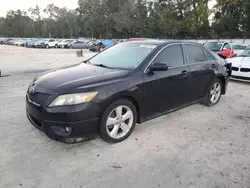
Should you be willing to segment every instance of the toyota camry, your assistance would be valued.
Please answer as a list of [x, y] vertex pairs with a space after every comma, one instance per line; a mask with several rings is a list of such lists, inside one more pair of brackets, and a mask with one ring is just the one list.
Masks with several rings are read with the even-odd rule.
[[226, 93], [228, 83], [231, 73], [231, 67], [226, 61], [213, 52], [207, 49], [203, 46], [195, 43], [180, 41], [168, 42], [153, 40], [145, 40], [141, 41], [131, 41], [118, 44], [76, 65], [50, 71], [40, 75], [34, 79], [27, 90], [26, 99], [26, 105], [27, 117], [34, 126], [45, 133], [49, 137], [56, 140], [69, 143], [73, 143], [95, 138], [98, 134], [104, 140], [111, 143], [116, 143], [124, 140], [131, 134], [136, 124], [184, 107], [199, 102], [201, 102], [208, 106], [213, 106], [218, 103], [222, 95]]

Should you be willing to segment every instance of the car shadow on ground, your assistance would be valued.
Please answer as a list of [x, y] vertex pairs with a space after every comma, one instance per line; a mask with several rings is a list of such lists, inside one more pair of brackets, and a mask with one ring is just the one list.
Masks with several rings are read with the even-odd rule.
[[249, 86], [250, 85], [250, 81], [245, 81], [235, 80], [231, 80], [229, 81], [235, 83], [239, 84], [248, 85]]

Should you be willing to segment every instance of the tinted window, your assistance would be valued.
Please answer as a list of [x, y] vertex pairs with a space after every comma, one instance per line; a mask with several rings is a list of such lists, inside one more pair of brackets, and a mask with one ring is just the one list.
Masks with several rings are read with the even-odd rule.
[[184, 64], [183, 55], [183, 53], [180, 45], [172, 45], [168, 47], [167, 47], [161, 51], [161, 53], [155, 58], [154, 63], [166, 63], [167, 66], [170, 67], [180, 66]]
[[205, 59], [208, 60], [214, 60], [215, 59], [213, 55], [210, 53], [204, 50], [202, 51], [204, 51]]
[[201, 62], [206, 61], [203, 51], [203, 49], [197, 46], [191, 45], [185, 45], [188, 56], [189, 62], [191, 64]]

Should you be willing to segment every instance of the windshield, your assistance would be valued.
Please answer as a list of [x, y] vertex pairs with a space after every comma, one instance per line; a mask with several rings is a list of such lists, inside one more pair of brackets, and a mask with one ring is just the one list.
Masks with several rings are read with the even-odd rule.
[[232, 45], [233, 49], [238, 50], [245, 50], [246, 48], [246, 46], [240, 45], [236, 45], [234, 44]]
[[114, 46], [104, 51], [91, 59], [90, 58], [90, 63], [96, 65], [100, 65], [111, 68], [124, 69], [134, 69], [138, 67], [141, 63], [153, 50], [156, 46], [157, 45], [140, 44], [126, 43], [122, 43]]
[[221, 47], [222, 47], [223, 43], [212, 42], [208, 42], [204, 44], [204, 46], [213, 51], [220, 51]]
[[248, 50], [245, 50], [241, 53], [237, 56], [239, 57], [250, 57], [250, 49], [246, 49]]

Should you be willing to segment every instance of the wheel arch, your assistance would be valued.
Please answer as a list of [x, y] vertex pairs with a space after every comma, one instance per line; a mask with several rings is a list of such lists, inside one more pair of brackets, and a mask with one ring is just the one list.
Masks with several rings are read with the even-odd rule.
[[139, 102], [136, 99], [136, 98], [131, 95], [127, 94], [120, 94], [122, 95], [117, 95], [110, 98], [104, 102], [102, 106], [103, 106], [100, 112], [100, 117], [102, 116], [104, 112], [108, 107], [110, 105], [114, 102], [120, 100], [124, 99], [129, 101], [135, 106], [137, 113], [137, 123], [140, 123], [141, 121], [141, 110]]
[[225, 89], [226, 85], [226, 80], [224, 76], [222, 75], [218, 75], [218, 77], [217, 77], [221, 82], [223, 84], [222, 91], [223, 96], [226, 92], [226, 87]]

